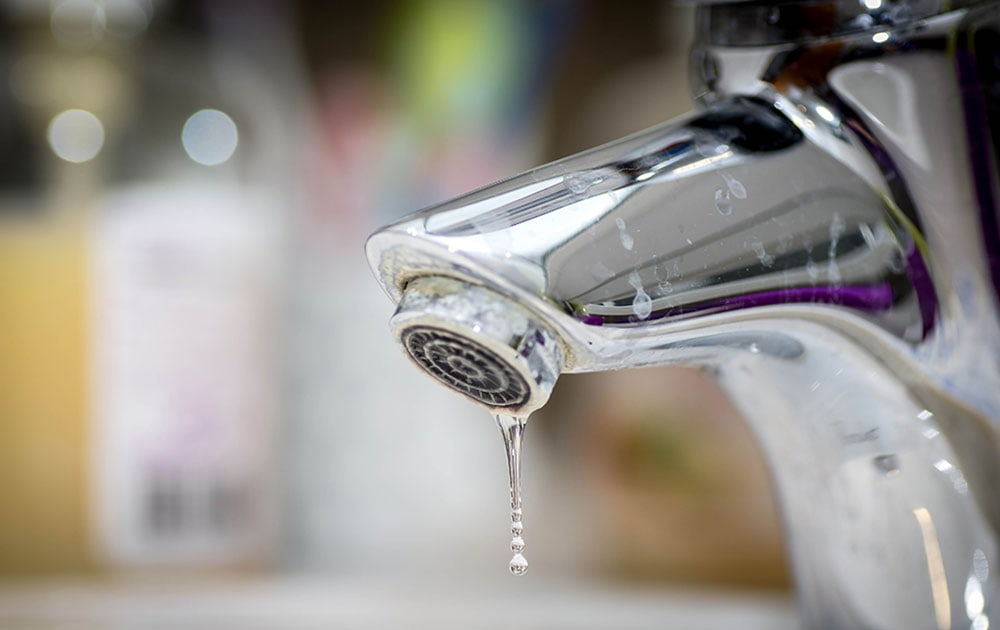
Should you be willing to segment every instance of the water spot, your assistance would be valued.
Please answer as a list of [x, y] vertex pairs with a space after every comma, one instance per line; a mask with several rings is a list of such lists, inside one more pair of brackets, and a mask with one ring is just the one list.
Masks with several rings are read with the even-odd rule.
[[751, 243], [751, 247], [762, 265], [768, 268], [773, 267], [774, 260], [772, 256], [767, 253], [762, 242], [758, 240]]
[[835, 211], [832, 216], [831, 223], [829, 229], [830, 242], [828, 250], [828, 259], [833, 260], [836, 256], [836, 251], [840, 236], [844, 233], [846, 226], [839, 212]]
[[634, 238], [627, 232], [626, 225], [623, 219], [619, 217], [614, 220], [618, 228], [621, 244], [627, 250], [631, 251], [634, 246]]
[[652, 309], [652, 301], [649, 295], [642, 289], [638, 289], [632, 304], [633, 312], [639, 320], [645, 320], [650, 316]]
[[613, 271], [600, 261], [596, 261], [591, 265], [590, 272], [594, 278], [600, 280], [606, 280], [611, 278], [615, 275]]
[[563, 183], [566, 188], [575, 195], [583, 195], [596, 184], [603, 181], [603, 176], [598, 173], [590, 171], [583, 171], [564, 176]]
[[819, 273], [818, 267], [814, 261], [810, 259], [806, 265], [806, 270], [809, 277], [814, 285], [818, 279]]
[[899, 251], [895, 251], [889, 258], [886, 263], [889, 270], [895, 274], [901, 274], [905, 269], [905, 265], [903, 262], [901, 253]]
[[841, 283], [842, 277], [836, 260], [831, 258], [828, 262], [827, 269], [827, 273], [829, 282], [835, 285]]
[[[665, 263], [654, 267], [654, 272], [658, 281], [657, 288], [660, 296], [672, 293], [674, 289], [671, 282], [669, 281], [670, 273]], [[661, 268], [662, 270], [662, 278], [661, 275]]]
[[714, 195], [715, 199], [715, 206], [720, 215], [727, 216], [731, 215], [733, 207], [731, 201], [729, 189], [717, 188]]
[[726, 182], [728, 190], [735, 199], [747, 199], [747, 192], [745, 186], [739, 180], [726, 173], [721, 173], [721, 175]]
[[629, 284], [636, 290], [636, 294], [632, 304], [632, 308], [635, 315], [639, 320], [645, 320], [650, 316], [652, 309], [652, 301], [650, 297], [644, 289], [641, 278], [637, 272], [633, 271], [629, 276]]
[[873, 462], [877, 470], [887, 477], [890, 477], [898, 475], [900, 471], [900, 466], [898, 458], [895, 454], [888, 454], [884, 455], [879, 455], [874, 458]]

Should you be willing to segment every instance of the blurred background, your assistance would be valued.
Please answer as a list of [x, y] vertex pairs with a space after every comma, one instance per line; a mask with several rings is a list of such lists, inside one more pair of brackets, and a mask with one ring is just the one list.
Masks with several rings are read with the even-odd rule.
[[[698, 372], [667, 368], [562, 378], [550, 405], [530, 422], [525, 445], [525, 538], [532, 571], [520, 581], [508, 576], [508, 489], [501, 437], [488, 413], [435, 385], [409, 365], [386, 331], [393, 305], [379, 292], [363, 257], [363, 239], [380, 225], [430, 204], [688, 111], [686, 73], [692, 9], [660, 2], [417, 0], [353, 3], [245, 0], [4, 0], [0, 18], [0, 627], [192, 627], [217, 627], [222, 619], [269, 620], [279, 627], [552, 627], [700, 625], [698, 616], [710, 610], [744, 627], [790, 624], [789, 579], [765, 466], [740, 418], [714, 386]], [[522, 602], [522, 617], [508, 616], [512, 601]]]

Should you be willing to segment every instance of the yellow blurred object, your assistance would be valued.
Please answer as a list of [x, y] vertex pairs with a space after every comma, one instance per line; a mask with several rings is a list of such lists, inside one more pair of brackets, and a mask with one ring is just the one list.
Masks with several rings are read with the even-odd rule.
[[86, 467], [85, 298], [85, 232], [59, 221], [26, 220], [20, 217], [0, 223], [0, 498], [0, 575], [79, 571], [89, 568], [86, 508]]

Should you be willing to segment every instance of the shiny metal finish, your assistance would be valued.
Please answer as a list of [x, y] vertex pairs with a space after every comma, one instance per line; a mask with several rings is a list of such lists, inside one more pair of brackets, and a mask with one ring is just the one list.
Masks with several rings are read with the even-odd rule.
[[409, 281], [390, 327], [412, 360], [433, 378], [496, 412], [524, 418], [545, 403], [559, 375], [562, 362], [562, 351], [559, 342], [531, 313], [508, 299], [480, 286], [473, 286], [459, 280], [438, 276], [426, 276]]
[[[560, 348], [557, 373], [683, 362], [712, 372], [742, 410], [769, 457], [782, 505], [804, 622], [811, 627], [931, 628], [986, 627], [999, 612], [998, 581], [1000, 386], [1000, 216], [997, 203], [1000, 124], [1000, 8], [997, 2], [859, 2], [708, 3], [698, 9], [699, 37], [692, 52], [698, 112], [413, 215], [371, 236], [366, 249], [376, 277], [404, 314], [417, 311], [406, 297], [432, 276], [461, 291], [482, 291], [518, 308]], [[439, 316], [439, 328], [481, 344], [481, 335]], [[531, 393], [524, 405], [540, 407], [548, 393]], [[408, 327], [394, 322], [394, 334], [406, 343]]]

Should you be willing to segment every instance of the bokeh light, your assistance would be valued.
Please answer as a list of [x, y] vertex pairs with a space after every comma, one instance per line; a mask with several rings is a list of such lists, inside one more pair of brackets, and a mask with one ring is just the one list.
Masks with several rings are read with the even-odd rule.
[[222, 111], [211, 109], [204, 109], [195, 113], [186, 121], [182, 133], [182, 142], [185, 150], [190, 158], [200, 164], [211, 166], [221, 164], [229, 160], [237, 148], [239, 138], [237, 127], [232, 118]]
[[68, 162], [79, 163], [87, 162], [97, 156], [104, 144], [105, 134], [103, 125], [99, 119], [89, 111], [78, 109], [70, 109], [60, 113], [52, 119], [49, 125], [47, 137], [50, 147], [58, 157]]

